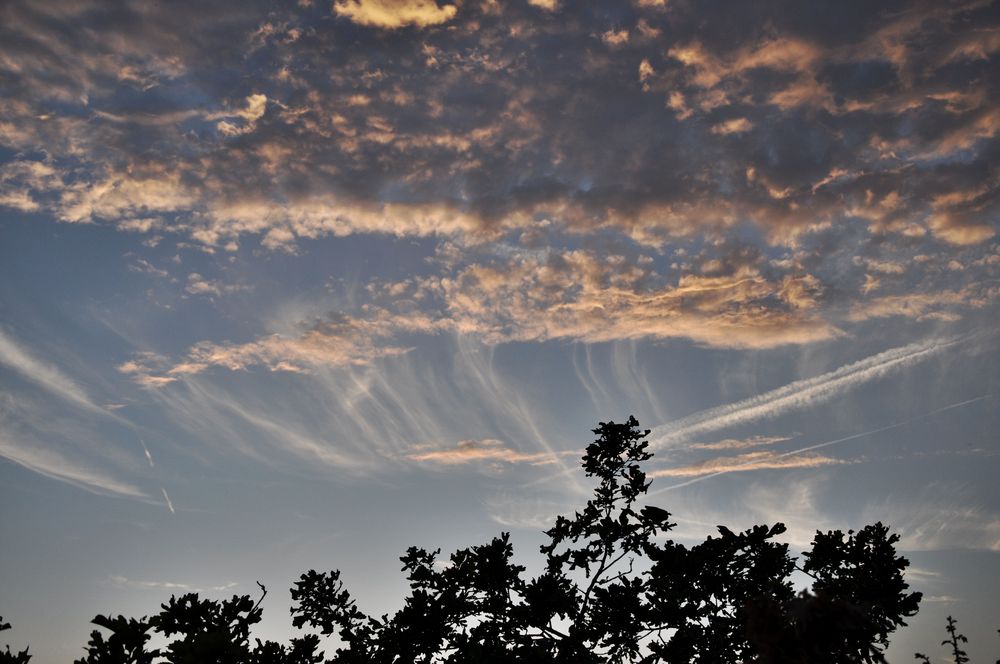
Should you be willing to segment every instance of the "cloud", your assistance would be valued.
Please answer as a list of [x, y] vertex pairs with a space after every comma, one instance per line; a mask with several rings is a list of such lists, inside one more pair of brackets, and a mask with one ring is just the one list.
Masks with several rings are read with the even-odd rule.
[[894, 371], [905, 369], [930, 359], [960, 343], [961, 339], [947, 338], [893, 348], [818, 376], [792, 382], [784, 386], [744, 400], [706, 410], [652, 429], [650, 441], [653, 448], [662, 447], [690, 437], [780, 415], [787, 412], [812, 406], [835, 398], [856, 387], [881, 378]]
[[848, 315], [849, 319], [855, 321], [896, 316], [903, 316], [919, 320], [934, 319], [948, 321], [956, 320], [960, 317], [954, 310], [958, 307], [984, 307], [988, 300], [974, 294], [977, 289], [968, 288], [961, 291], [949, 291], [934, 293], [914, 293], [870, 298], [853, 304]]
[[47, 447], [39, 441], [28, 442], [16, 438], [4, 431], [0, 431], [0, 456], [42, 475], [100, 495], [146, 499], [148, 495], [133, 484], [120, 480], [105, 472], [91, 467], [84, 463], [70, 458], [63, 454]]
[[[683, 5], [670, 5], [668, 13], [643, 11], [668, 3], [642, 2], [611, 28], [575, 5], [559, 7], [560, 24], [537, 26], [538, 12], [522, 5], [496, 7], [415, 0], [336, 0], [331, 11], [347, 20], [332, 22], [294, 8], [262, 14], [249, 7], [237, 15], [206, 14], [191, 22], [186, 10], [143, 7], [141, 25], [128, 31], [113, 5], [91, 15], [60, 8], [43, 21], [24, 4], [12, 4], [5, 27], [12, 48], [4, 66], [17, 93], [4, 102], [2, 136], [22, 155], [45, 150], [48, 178], [14, 174], [5, 184], [7, 204], [75, 222], [111, 222], [126, 230], [177, 233], [209, 248], [251, 234], [272, 251], [326, 235], [381, 233], [403, 236], [453, 235], [492, 240], [546, 221], [580, 235], [611, 230], [653, 247], [741, 222], [757, 226], [774, 244], [794, 243], [828, 225], [856, 223], [847, 211], [867, 213], [872, 232], [904, 234], [920, 230], [957, 248], [980, 245], [994, 236], [997, 184], [987, 168], [998, 125], [990, 78], [975, 74], [984, 57], [995, 57], [992, 18], [973, 8], [977, 30], [953, 29], [962, 7], [926, 5], [896, 15], [858, 8], [857, 34], [843, 34], [821, 9], [749, 13], [737, 3], [726, 9], [745, 30], [734, 32]], [[385, 28], [448, 26], [448, 30], [394, 31], [391, 57], [375, 62], [355, 48], [353, 23]], [[931, 201], [953, 191], [983, 191], [977, 200], [935, 207]], [[868, 193], [882, 199], [893, 189], [898, 205], [890, 211], [860, 204]], [[673, 45], [666, 56], [642, 36], [653, 30]], [[92, 20], [87, 33], [67, 42], [61, 35], [81, 20]], [[599, 55], [591, 51], [595, 34], [616, 44]], [[211, 73], [220, 67], [241, 84], [222, 83]], [[834, 171], [857, 174], [813, 187]], [[750, 169], [758, 174], [752, 181], [732, 176]], [[831, 114], [830, 123], [814, 122], [816, 112]], [[610, 142], [595, 128], [613, 128]], [[664, 122], [664, 111], [684, 123]], [[363, 33], [361, 46], [379, 36]]]
[[904, 502], [890, 499], [869, 505], [864, 515], [867, 519], [879, 519], [892, 524], [901, 537], [899, 549], [914, 551], [935, 551], [961, 549], [1000, 552], [1000, 516], [983, 505], [979, 504], [962, 489], [937, 484], [922, 491], [920, 496]]
[[924, 595], [921, 599], [922, 602], [927, 603], [938, 603], [952, 605], [950, 604], [960, 603], [962, 600], [956, 597], [948, 595]]
[[39, 359], [0, 329], [0, 363], [13, 369], [26, 378], [61, 399], [82, 409], [107, 415], [107, 411], [92, 401], [83, 389], [56, 367]]
[[228, 117], [241, 118], [243, 125], [235, 125], [225, 118], [217, 123], [218, 130], [227, 137], [236, 137], [253, 131], [256, 127], [256, 123], [266, 112], [267, 99], [266, 95], [254, 93], [247, 97], [245, 107], [228, 115]]
[[789, 456], [770, 451], [758, 451], [734, 456], [718, 457], [687, 465], [654, 470], [647, 474], [650, 478], [671, 477], [696, 477], [736, 472], [748, 472], [762, 470], [806, 468], [815, 468], [825, 466], [847, 464], [851, 461], [829, 457], [821, 454], [805, 454]]
[[[628, 43], [630, 36], [628, 29], [613, 29], [613, 28], [601, 33], [601, 40], [606, 44], [611, 47], [621, 46]], [[642, 79], [643, 71], [642, 64], [640, 64], [640, 80]], [[643, 60], [647, 67], [649, 66], [648, 60]]]
[[421, 316], [410, 318], [378, 318], [360, 319], [344, 315], [336, 315], [312, 323], [298, 336], [273, 335], [242, 344], [218, 344], [204, 342], [192, 347], [184, 361], [171, 367], [167, 373], [173, 376], [200, 373], [209, 367], [218, 366], [233, 371], [240, 371], [256, 365], [262, 365], [273, 371], [302, 372], [314, 366], [366, 365], [379, 358], [400, 355], [407, 352], [407, 348], [383, 343], [394, 331], [400, 329], [422, 329], [434, 331], [434, 322]]
[[230, 582], [222, 585], [207, 587], [194, 586], [190, 584], [166, 581], [158, 581], [130, 579], [121, 575], [112, 575], [109, 579], [112, 584], [118, 587], [142, 590], [168, 591], [189, 593], [226, 592], [239, 586], [238, 582]]
[[[259, 397], [226, 389], [193, 374], [179, 381], [175, 389], [155, 391], [156, 403], [169, 413], [174, 423], [193, 437], [210, 445], [231, 449], [261, 462], [287, 466], [291, 462], [302, 463], [304, 468], [327, 472], [334, 468], [361, 474], [384, 468], [390, 453], [383, 447], [385, 440], [373, 440], [357, 430], [361, 424], [351, 422], [348, 416], [324, 404], [324, 399], [316, 399], [317, 393], [306, 389], [296, 390], [299, 402], [312, 402], [316, 408], [308, 419], [289, 412], [284, 405], [276, 405], [274, 396]], [[332, 432], [349, 431], [356, 432], [356, 438], [331, 439]]]
[[58, 205], [58, 216], [63, 221], [75, 223], [89, 223], [101, 219], [121, 221], [130, 230], [136, 227], [130, 224], [136, 217], [147, 217], [153, 214], [166, 214], [189, 210], [193, 207], [198, 199], [198, 191], [182, 182], [179, 172], [170, 173], [128, 174], [109, 174], [104, 178], [91, 182], [78, 182], [68, 187], [61, 193]]
[[[204, 341], [192, 346], [184, 356], [176, 361], [151, 353], [140, 353], [117, 367], [119, 372], [130, 376], [141, 385], [153, 388], [166, 386], [184, 377], [199, 374], [213, 367], [218, 367], [233, 371], [243, 371], [259, 366], [274, 372], [307, 373], [318, 367], [365, 366], [379, 359], [406, 354], [411, 348], [393, 344], [395, 335], [415, 332], [434, 333], [441, 329], [439, 322], [421, 313], [393, 316], [384, 311], [375, 310], [371, 316], [362, 318], [333, 313], [319, 318], [296, 322], [298, 331], [290, 334], [272, 334], [244, 343], [219, 343]], [[210, 289], [208, 284], [194, 292], [217, 294], [230, 291]], [[200, 278], [189, 281], [188, 293], [192, 284], [203, 284]]]
[[435, 0], [334, 0], [333, 11], [361, 25], [386, 29], [396, 29], [408, 26], [425, 27], [442, 24], [454, 18], [457, 12], [457, 6], [450, 4], [439, 5]]
[[751, 130], [754, 125], [746, 118], [736, 118], [727, 120], [713, 126], [711, 132], [715, 134], [726, 135], [739, 134], [747, 132]]
[[[601, 257], [593, 252], [578, 250], [565, 252], [509, 252], [488, 262], [457, 266], [450, 274], [413, 278], [398, 282], [373, 281], [366, 289], [369, 299], [350, 313], [332, 314], [291, 322], [292, 329], [241, 343], [203, 341], [191, 347], [185, 356], [172, 361], [141, 356], [119, 366], [119, 371], [150, 387], [169, 384], [176, 379], [219, 366], [236, 372], [260, 365], [272, 371], [309, 372], [318, 367], [359, 366], [406, 354], [412, 346], [401, 341], [405, 338], [453, 333], [478, 339], [488, 344], [563, 339], [596, 342], [651, 338], [686, 338], [712, 347], [765, 348], [831, 338], [839, 332], [815, 312], [819, 284], [808, 275], [791, 275], [770, 281], [754, 267], [719, 264], [719, 275], [683, 274], [674, 284], [651, 268], [638, 268], [623, 257]], [[197, 275], [189, 278], [188, 293], [197, 284], [199, 293], [216, 293]]]
[[[893, 423], [873, 429], [824, 441], [773, 455], [775, 459], [781, 460], [810, 454], [816, 450], [875, 435], [903, 427], [935, 415], [989, 399], [992, 395], [989, 394], [946, 405], [910, 418], [906, 420]], [[695, 478], [654, 491], [651, 495], [655, 495], [691, 485], [732, 471], [729, 467], [716, 471], [709, 471], [703, 474], [699, 473]], [[766, 452], [762, 454], [772, 454]]]
[[571, 511], [576, 507], [575, 503], [543, 497], [533, 497], [529, 495], [500, 493], [487, 499], [486, 504], [491, 519], [503, 527], [543, 531], [551, 528], [557, 516]]
[[673, 285], [651, 270], [641, 268], [626, 260], [599, 256], [585, 251], [552, 252], [544, 256], [516, 255], [498, 264], [472, 264], [454, 276], [430, 284], [445, 303], [446, 315], [460, 332], [478, 334], [488, 341], [570, 339], [594, 342], [627, 339], [683, 337], [711, 346], [764, 348], [830, 338], [838, 332], [824, 320], [814, 315], [802, 290], [789, 289], [770, 281], [751, 266], [739, 266], [720, 276], [683, 275]]
[[791, 440], [791, 437], [775, 436], [762, 436], [758, 435], [743, 439], [726, 439], [710, 443], [691, 443], [687, 448], [697, 450], [713, 450], [711, 451], [744, 449], [770, 445]]
[[559, 7], [559, 0], [527, 0], [530, 5], [552, 12], [556, 11]]
[[185, 287], [186, 292], [193, 295], [212, 296], [218, 297], [223, 295], [242, 291], [249, 290], [249, 286], [236, 284], [227, 284], [213, 280], [209, 280], [197, 273], [190, 273], [187, 279], [187, 283]]
[[8, 191], [0, 194], [0, 206], [11, 208], [25, 212], [33, 212], [38, 210], [40, 206], [32, 197], [28, 191]]
[[[511, 448], [501, 441], [493, 439], [462, 440], [454, 448], [436, 449], [420, 446], [405, 455], [407, 459], [418, 462], [450, 466], [479, 462], [500, 462], [511, 464], [547, 465], [557, 462], [556, 456], [546, 452], [536, 453], [525, 453]], [[580, 453], [576, 450], [565, 454], [575, 455]]]
[[[169, 384], [207, 364], [303, 371], [405, 354], [407, 334], [456, 332], [495, 343], [558, 340], [587, 342], [677, 338], [719, 348], [767, 348], [835, 339], [868, 320], [903, 315], [925, 321], [952, 322], [982, 301], [998, 268], [983, 261], [997, 228], [998, 181], [990, 167], [997, 144], [995, 82], [979, 70], [995, 55], [995, 18], [979, 9], [928, 4], [895, 14], [857, 7], [851, 34], [823, 8], [723, 8], [732, 21], [707, 21], [685, 3], [639, 2], [624, 5], [613, 22], [576, 4], [543, 3], [555, 16], [526, 5], [391, 0], [340, 0], [315, 11], [290, 6], [270, 12], [202, 13], [192, 22], [189, 8], [142, 7], [135, 22], [110, 5], [89, 13], [63, 5], [40, 16], [25, 3], [12, 3], [3, 30], [11, 49], [1, 66], [15, 93], [0, 101], [0, 139], [18, 155], [0, 173], [8, 204], [68, 223], [103, 224], [159, 242], [234, 258], [237, 250], [294, 253], [332, 236], [425, 240], [437, 250], [433, 276], [422, 272], [421, 330], [411, 310], [368, 301], [349, 311], [356, 332], [259, 331], [238, 341], [209, 339], [162, 371], [132, 374], [147, 386]], [[178, 289], [215, 298], [237, 289], [200, 267]], [[910, 259], [920, 253], [967, 265], [963, 274], [945, 275]], [[135, 269], [160, 275], [147, 259], [136, 257]], [[739, 251], [759, 256], [757, 261], [730, 262]], [[843, 255], [863, 257], [862, 265], [844, 264]]]
[[148, 261], [144, 259], [138, 258], [128, 266], [129, 271], [144, 274], [148, 274], [162, 279], [166, 279], [170, 278], [169, 272], [163, 269], [157, 268]]

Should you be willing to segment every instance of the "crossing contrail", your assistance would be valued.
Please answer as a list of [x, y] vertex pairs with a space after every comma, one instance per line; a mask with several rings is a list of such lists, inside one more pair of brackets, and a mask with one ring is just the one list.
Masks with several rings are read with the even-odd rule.
[[650, 448], [655, 449], [698, 435], [750, 422], [777, 416], [786, 412], [829, 400], [857, 386], [882, 377], [891, 372], [918, 364], [961, 342], [962, 337], [951, 337], [894, 348], [811, 378], [799, 380], [762, 394], [732, 403], [705, 410], [657, 427], [650, 434]]
[[[808, 452], [849, 441], [869, 436], [908, 425], [918, 421], [946, 411], [958, 408], [990, 398], [993, 394], [987, 394], [967, 400], [947, 405], [902, 421], [867, 431], [815, 444], [782, 453], [775, 456], [776, 459], [784, 458]], [[732, 468], [704, 475], [650, 492], [649, 497], [668, 491], [688, 486], [709, 479], [738, 470], [741, 465], [750, 465], [755, 462], [750, 461], [745, 464], [738, 464]]]

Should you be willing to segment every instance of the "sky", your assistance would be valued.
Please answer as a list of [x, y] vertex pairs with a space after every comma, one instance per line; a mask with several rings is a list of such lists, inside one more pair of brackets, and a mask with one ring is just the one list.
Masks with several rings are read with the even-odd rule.
[[894, 639], [889, 661], [911, 661], [914, 650], [938, 657], [947, 614], [957, 617], [975, 663], [1000, 653], [1000, 352], [1000, 2], [808, 2], [692, 0], [337, 0], [285, 2], [10, 0], [0, 4], [0, 604], [12, 646], [30, 645], [38, 664], [80, 657], [95, 613], [149, 615], [172, 593], [196, 591], [216, 598], [268, 587], [261, 637], [289, 638], [288, 588], [305, 569], [340, 569], [363, 610], [378, 614], [396, 608], [405, 589], [397, 558], [411, 545], [455, 550], [510, 530], [519, 561], [538, 570], [542, 528], [585, 502], [591, 487], [578, 462], [597, 422], [635, 417], [651, 431], [650, 501], [675, 515], [675, 539], [693, 543], [723, 524], [735, 529], [782, 520], [793, 551], [807, 549], [814, 532], [885, 521], [899, 536], [912, 588], [925, 593], [920, 612]]

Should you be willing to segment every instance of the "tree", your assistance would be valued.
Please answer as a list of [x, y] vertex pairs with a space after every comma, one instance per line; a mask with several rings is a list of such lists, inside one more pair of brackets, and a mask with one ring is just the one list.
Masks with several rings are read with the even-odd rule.
[[[881, 663], [889, 635], [917, 610], [921, 593], [910, 592], [902, 574], [909, 562], [894, 552], [898, 538], [879, 522], [857, 532], [818, 532], [800, 564], [776, 538], [786, 531], [782, 524], [756, 526], [739, 534], [719, 525], [717, 534], [690, 548], [665, 537], [673, 527], [668, 511], [639, 503], [651, 485], [641, 466], [651, 458], [645, 431], [631, 418], [624, 424], [600, 423], [582, 461], [586, 475], [598, 481], [591, 499], [571, 517], [557, 517], [541, 550], [546, 565], [538, 577], [525, 579], [525, 567], [515, 564], [508, 532], [486, 544], [458, 550], [441, 562], [440, 552], [411, 547], [401, 559], [411, 590], [394, 616], [369, 617], [358, 608], [337, 571], [304, 573], [291, 589], [293, 626], [340, 638], [331, 664], [510, 664], [729, 663], [788, 664]], [[218, 602], [188, 594], [162, 605], [158, 615], [140, 620], [99, 616], [93, 622], [111, 633], [108, 638], [95, 629], [81, 664], [320, 664], [319, 637], [311, 633], [284, 646], [271, 642], [250, 644], [250, 628], [260, 620], [264, 593], [255, 604], [248, 595]], [[811, 589], [796, 592], [789, 578], [796, 569], [812, 579]], [[146, 650], [152, 632], [173, 640], [162, 650]]]
[[[952, 658], [955, 664], [968, 664], [970, 660], [967, 654], [962, 648], [960, 644], [968, 643], [968, 639], [957, 630], [957, 622], [950, 614], [947, 618], [946, 630], [949, 636], [940, 643], [944, 646], [950, 646]], [[914, 653], [915, 658], [929, 664], [931, 660], [928, 656], [922, 653]], [[1000, 664], [1000, 660], [996, 663]]]
[[[8, 644], [4, 651], [0, 651], [0, 664], [27, 664], [31, 658], [27, 647], [22, 651], [16, 653], [12, 653]], [[2, 616], [0, 616], [0, 631], [10, 630], [12, 625], [4, 622]]]
[[967, 664], [969, 661], [967, 654], [960, 646], [961, 643], [967, 643], [968, 639], [962, 634], [957, 631], [957, 622], [950, 614], [947, 618], [947, 625], [946, 630], [949, 635], [948, 639], [942, 641], [942, 645], [947, 645], [951, 647], [953, 657], [955, 664]]
[[[802, 565], [789, 555], [787, 545], [774, 540], [786, 530], [781, 523], [736, 533], [720, 525], [718, 534], [691, 548], [661, 537], [674, 527], [666, 510], [638, 504], [650, 485], [640, 465], [651, 458], [645, 436], [633, 417], [623, 424], [600, 423], [582, 461], [586, 474], [599, 480], [593, 496], [572, 518], [558, 517], [542, 549], [546, 569], [533, 580], [523, 579], [524, 567], [514, 564], [507, 532], [485, 545], [457, 551], [441, 566], [439, 552], [412, 547], [401, 560], [412, 592], [395, 616], [368, 617], [359, 610], [337, 573], [304, 573], [293, 589], [293, 623], [299, 628], [308, 625], [326, 635], [337, 633], [343, 643], [332, 660], [338, 664], [551, 662], [588, 664], [628, 662], [811, 663], [882, 662], [889, 634], [917, 611], [921, 593], [909, 593], [902, 574], [909, 561], [895, 555], [896, 536], [880, 523], [855, 532], [818, 532]], [[795, 593], [789, 577], [796, 568], [813, 579], [812, 590]]]
[[[312, 635], [294, 639], [288, 647], [273, 642], [256, 640], [256, 645], [251, 649], [250, 634], [252, 626], [261, 620], [261, 604], [267, 591], [261, 586], [262, 595], [256, 603], [248, 596], [234, 596], [228, 600], [216, 601], [200, 599], [196, 593], [185, 594], [179, 598], [172, 596], [168, 603], [161, 605], [161, 613], [150, 618], [130, 619], [120, 616], [115, 618], [99, 615], [91, 622], [111, 632], [107, 640], [98, 630], [92, 631], [85, 658], [77, 660], [74, 664], [150, 664], [167, 661], [171, 664], [319, 664], [324, 659], [317, 652], [319, 637]], [[169, 643], [163, 651], [145, 649], [153, 631], [168, 637], [179, 637]]]

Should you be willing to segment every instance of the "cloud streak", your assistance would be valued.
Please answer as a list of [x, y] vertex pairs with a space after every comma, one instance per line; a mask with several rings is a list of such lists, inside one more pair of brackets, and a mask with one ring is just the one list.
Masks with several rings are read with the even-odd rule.
[[454, 448], [439, 449], [427, 448], [422, 446], [405, 455], [407, 459], [418, 462], [438, 464], [446, 466], [462, 465], [477, 462], [500, 462], [511, 464], [546, 465], [556, 463], [559, 456], [578, 455], [578, 451], [569, 451], [556, 455], [545, 452], [539, 453], [525, 453], [509, 447], [501, 441], [492, 439], [461, 441]]
[[960, 338], [945, 338], [894, 348], [811, 378], [795, 381], [784, 386], [753, 397], [703, 411], [655, 428], [650, 435], [651, 447], [655, 449], [675, 444], [689, 437], [778, 416], [791, 411], [806, 408], [835, 398], [859, 386], [928, 360], [961, 343]]
[[[866, 431], [807, 446], [775, 455], [774, 459], [776, 463], [788, 458], [810, 453], [814, 451], [846, 442], [875, 435], [906, 426], [918, 421], [938, 414], [993, 398], [991, 393], [938, 408], [909, 419]], [[738, 464], [699, 476], [687, 481], [658, 489], [650, 493], [650, 496], [688, 486], [722, 475], [739, 470], [745, 465], [752, 466], [754, 460], [748, 460], [743, 464]]]
[[28, 442], [14, 438], [7, 433], [0, 431], [0, 456], [20, 465], [27, 469], [45, 476], [100, 495], [147, 499], [147, 494], [135, 485], [118, 479], [100, 470], [92, 468], [53, 449], [49, 449], [38, 441]]
[[221, 585], [206, 587], [195, 586], [190, 584], [166, 581], [141, 580], [131, 579], [121, 575], [112, 575], [109, 580], [116, 586], [141, 590], [172, 591], [188, 593], [193, 592], [197, 593], [210, 592], [224, 592], [240, 586], [237, 582], [231, 582]]
[[726, 473], [765, 470], [805, 468], [814, 468], [833, 465], [844, 465], [852, 462], [816, 454], [798, 453], [794, 455], [781, 454], [771, 451], [757, 451], [734, 456], [719, 457], [688, 465], [659, 469], [648, 473], [649, 478], [674, 477], [699, 477], [707, 475], [715, 476]]
[[0, 329], [0, 364], [6, 365], [45, 390], [71, 404], [88, 411], [109, 415], [107, 411], [93, 402], [82, 388], [57, 368], [39, 359]]

